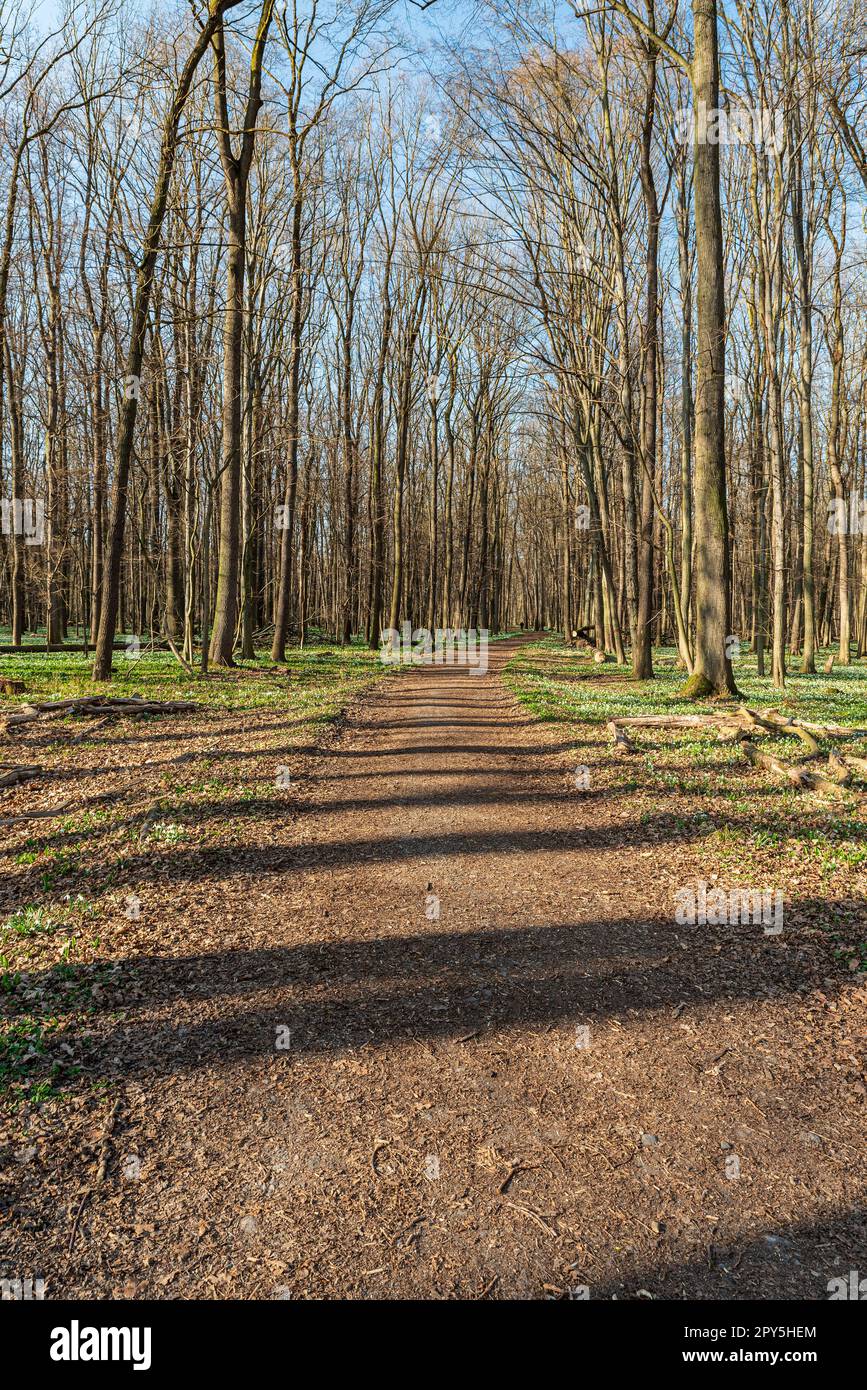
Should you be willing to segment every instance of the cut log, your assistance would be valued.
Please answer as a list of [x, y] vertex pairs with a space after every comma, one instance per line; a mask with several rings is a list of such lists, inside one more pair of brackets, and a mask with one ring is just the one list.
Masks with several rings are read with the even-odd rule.
[[[867, 737], [867, 729], [855, 728], [833, 724], [822, 724], [798, 718], [797, 724], [802, 728], [820, 736], [843, 737]], [[777, 721], [786, 719], [776, 709], [767, 709], [762, 711], [762, 717], [776, 727], [774, 716], [777, 716]]]
[[759, 750], [749, 741], [743, 745], [744, 753], [751, 765], [761, 767], [800, 789], [813, 790], [832, 797], [840, 797], [845, 794], [843, 787], [840, 783], [822, 775], [802, 764], [788, 764], [770, 754]]
[[[623, 717], [611, 722], [621, 726], [660, 728], [679, 728], [712, 727], [718, 724], [723, 717], [715, 715], [689, 714], [691, 715], [654, 715]], [[725, 716], [730, 721], [733, 716]]]
[[851, 780], [851, 769], [844, 758], [835, 749], [828, 754], [828, 774], [831, 779], [841, 785], [848, 785]]
[[848, 767], [857, 772], [863, 776], [867, 776], [867, 758], [857, 757], [849, 754], [845, 754], [841, 755]]
[[623, 728], [619, 727], [619, 723], [615, 721], [609, 721], [607, 725], [608, 731], [614, 739], [615, 747], [615, 751], [631, 754], [634, 754], [637, 750], [631, 741]]

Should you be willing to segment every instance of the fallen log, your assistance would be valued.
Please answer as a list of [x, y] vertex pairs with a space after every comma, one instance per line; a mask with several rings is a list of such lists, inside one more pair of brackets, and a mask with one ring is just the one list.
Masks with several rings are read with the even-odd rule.
[[84, 711], [89, 714], [115, 713], [135, 717], [142, 714], [164, 714], [184, 712], [201, 708], [196, 702], [184, 701], [151, 701], [145, 702], [134, 701], [119, 703], [112, 701], [108, 701], [103, 705], [94, 709]]
[[774, 709], [767, 709], [760, 712], [742, 706], [737, 709], [709, 713], [678, 715], [653, 715], [622, 717], [610, 722], [626, 727], [669, 728], [720, 728], [726, 731], [739, 730], [752, 737], [764, 734], [778, 736], [788, 733], [799, 738], [812, 752], [816, 752], [814, 735], [821, 737], [867, 737], [867, 730], [850, 728], [834, 724], [821, 724], [785, 715]]
[[48, 810], [33, 811], [11, 817], [0, 819], [0, 826], [6, 826], [34, 819], [47, 818], [55, 818], [66, 812], [74, 803], [70, 801]]
[[191, 678], [197, 678], [198, 674], [191, 665], [180, 652], [172, 639], [167, 637], [166, 639], [169, 649], [174, 657]]
[[749, 741], [743, 744], [744, 754], [751, 765], [763, 768], [800, 789], [817, 791], [827, 796], [838, 797], [844, 795], [844, 786], [839, 781], [826, 777], [810, 768], [803, 763], [793, 764], [785, 763], [771, 754], [760, 751]]
[[713, 715], [692, 714], [663, 716], [655, 715], [625, 717], [610, 721], [609, 728], [612, 725], [636, 727], [663, 728], [711, 727], [720, 721], [720, 716]]
[[46, 711], [61, 711], [73, 708], [78, 704], [89, 703], [98, 697], [74, 697], [62, 700], [42, 701], [31, 701], [22, 706], [23, 711], [30, 714]]
[[[139, 696], [129, 697], [86, 696], [56, 701], [38, 701], [20, 707], [19, 711], [8, 715], [5, 726], [6, 735], [11, 735], [17, 730], [37, 721], [52, 721], [64, 718], [70, 714], [86, 718], [98, 718], [99, 722], [93, 727], [73, 739], [73, 743], [80, 743], [84, 738], [120, 717], [138, 718], [145, 715], [160, 715], [186, 712], [201, 708], [195, 701], [166, 701], [146, 700]], [[0, 780], [0, 786], [11, 784]]]
[[[806, 720], [800, 719], [795, 722], [802, 728], [820, 736], [839, 737], [867, 737], [867, 729], [853, 728], [836, 724], [822, 724]], [[762, 717], [772, 723], [774, 714], [784, 720], [780, 712], [773, 709], [767, 709], [762, 712]]]
[[851, 781], [852, 771], [844, 757], [833, 749], [828, 756], [828, 775], [833, 780], [841, 785], [848, 785]]
[[745, 706], [741, 706], [737, 712], [737, 717], [742, 725], [753, 733], [757, 733], [759, 730], [776, 735], [779, 729], [764, 715], [752, 710]]
[[782, 734], [792, 734], [801, 740], [805, 745], [809, 754], [813, 756], [819, 753], [819, 745], [812, 732], [802, 724], [790, 717], [779, 715], [774, 711], [768, 711], [764, 718], [765, 722], [770, 724]]
[[6, 723], [7, 732], [40, 719], [54, 719], [70, 714], [86, 717], [124, 716], [137, 717], [147, 714], [167, 714], [184, 712], [200, 708], [196, 702], [186, 701], [165, 701], [145, 700], [140, 697], [117, 697], [87, 696], [57, 701], [42, 701], [23, 706], [20, 711], [9, 716]]
[[760, 767], [772, 772], [783, 780], [787, 780], [799, 787], [808, 787], [808, 771], [801, 767], [784, 763], [774, 756], [760, 751], [750, 742], [746, 742], [743, 747], [744, 754], [751, 765]]
[[863, 758], [848, 754], [843, 754], [842, 757], [848, 767], [858, 772], [864, 776], [867, 776], [867, 758]]
[[[6, 727], [7, 732], [16, 727], [30, 723], [38, 720], [42, 717], [39, 710], [24, 706], [21, 713], [11, 715], [7, 718]], [[55, 719], [62, 718], [65, 711], [57, 711], [51, 714], [44, 717]]]
[[[728, 740], [743, 739], [751, 736], [752, 728], [741, 720], [737, 712], [715, 714], [663, 715], [632, 716], [609, 721], [608, 730], [616, 739], [616, 730], [624, 727], [670, 729], [703, 729], [707, 730], [718, 729], [720, 740]], [[776, 732], [770, 729], [766, 732]]]
[[[844, 755], [833, 749], [828, 755], [826, 772], [819, 771], [815, 765], [823, 756], [817, 736], [837, 735], [858, 736], [865, 732], [800, 720], [773, 709], [758, 712], [742, 706], [735, 711], [680, 715], [641, 715], [607, 721], [607, 729], [614, 742], [615, 751], [629, 753], [638, 751], [626, 732], [626, 728], [699, 729], [718, 728], [720, 739], [738, 739], [742, 741], [745, 755], [751, 765], [762, 768], [798, 788], [817, 792], [830, 797], [840, 797], [851, 782], [853, 771], [864, 777], [867, 772], [867, 759]], [[796, 737], [807, 750], [797, 762], [787, 762], [757, 748], [754, 741], [757, 737]]]

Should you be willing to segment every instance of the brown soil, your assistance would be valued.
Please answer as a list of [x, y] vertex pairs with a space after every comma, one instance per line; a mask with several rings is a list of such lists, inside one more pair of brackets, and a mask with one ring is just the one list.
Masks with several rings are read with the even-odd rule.
[[[752, 925], [681, 927], [673, 919], [675, 889], [703, 875], [700, 846], [678, 844], [626, 818], [618, 798], [593, 795], [593, 769], [608, 750], [533, 719], [512, 700], [498, 673], [515, 644], [494, 644], [488, 676], [428, 667], [383, 683], [356, 705], [328, 750], [308, 756], [297, 814], [268, 813], [217, 844], [165, 847], [161, 900], [150, 901], [87, 1039], [87, 1072], [110, 1080], [108, 1095], [29, 1117], [27, 1134], [4, 1151], [1, 1272], [45, 1276], [47, 1297], [558, 1298], [589, 1285], [590, 1297], [827, 1298], [827, 1280], [867, 1266], [867, 1222], [863, 1213], [864, 1093], [850, 1081], [851, 1034], [863, 1019], [864, 989], [834, 973], [821, 942]], [[576, 764], [590, 765], [590, 791], [575, 790]]]

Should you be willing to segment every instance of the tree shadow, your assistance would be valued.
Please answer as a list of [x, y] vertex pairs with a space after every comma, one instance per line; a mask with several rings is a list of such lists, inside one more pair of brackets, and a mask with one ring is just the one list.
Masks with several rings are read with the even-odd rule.
[[[679, 1247], [661, 1239], [656, 1259], [637, 1262], [621, 1252], [617, 1258], [617, 1270], [605, 1283], [590, 1286], [590, 1300], [637, 1298], [641, 1289], [662, 1300], [798, 1300], [827, 1301], [841, 1286], [828, 1287], [831, 1280], [841, 1280], [849, 1287], [851, 1270], [867, 1275], [867, 1211], [859, 1205], [848, 1212], [831, 1212], [825, 1219], [778, 1226], [763, 1233], [701, 1248], [691, 1258], [679, 1256]], [[816, 1346], [810, 1339], [795, 1344], [802, 1350]], [[708, 1343], [697, 1339], [690, 1345], [706, 1350]]]
[[[329, 1054], [422, 1039], [467, 1039], [493, 1031], [525, 1030], [690, 1007], [700, 1010], [719, 1000], [786, 998], [814, 985], [816, 977], [804, 952], [789, 949], [786, 937], [765, 936], [761, 925], [689, 928], [659, 916], [646, 919], [615, 917], [550, 925], [423, 933], [359, 940], [322, 940], [289, 946], [206, 952], [185, 957], [151, 956], [29, 973], [24, 982], [26, 996], [42, 990], [46, 1009], [61, 1009], [57, 1000], [72, 988], [87, 999], [90, 1013], [107, 1015], [107, 1029], [93, 1037], [87, 1068], [101, 1075], [167, 1074], [254, 1058], [291, 1060], [300, 1054]], [[74, 1032], [57, 1034], [54, 1048], [74, 1039]], [[276, 1045], [282, 1029], [289, 1040], [285, 1051]], [[93, 1000], [88, 989], [91, 978], [101, 984]], [[847, 977], [842, 971], [835, 985], [841, 990]]]

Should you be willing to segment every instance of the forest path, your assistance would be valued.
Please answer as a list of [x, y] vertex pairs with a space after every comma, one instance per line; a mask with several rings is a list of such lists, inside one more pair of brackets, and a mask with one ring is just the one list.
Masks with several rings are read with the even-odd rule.
[[[857, 1134], [837, 1112], [810, 1046], [825, 1023], [809, 1013], [798, 955], [755, 927], [684, 928], [674, 923], [673, 898], [685, 867], [661, 837], [626, 817], [617, 795], [593, 792], [593, 761], [608, 751], [568, 736], [567, 726], [536, 721], [513, 699], [500, 675], [518, 642], [492, 643], [487, 675], [427, 666], [382, 683], [356, 705], [267, 853], [232, 855], [232, 911], [243, 923], [243, 947], [148, 963], [139, 1025], [114, 1039], [115, 1066], [126, 1077], [122, 1146], [142, 1157], [142, 1179], [119, 1186], [115, 1204], [93, 1203], [61, 1280], [64, 1292], [168, 1297], [545, 1297], [589, 1287], [591, 1299], [648, 1291], [659, 1297], [824, 1297], [827, 1278], [856, 1266], [865, 1227], [850, 1216], [858, 1169]], [[590, 766], [590, 790], [575, 789], [577, 763]], [[204, 884], [203, 910], [219, 909]], [[102, 1274], [91, 1252], [102, 1243]]]

